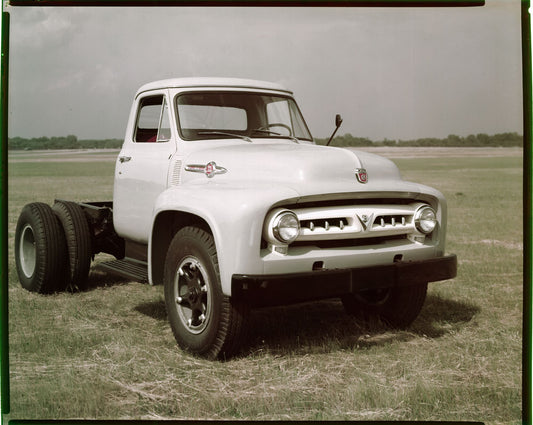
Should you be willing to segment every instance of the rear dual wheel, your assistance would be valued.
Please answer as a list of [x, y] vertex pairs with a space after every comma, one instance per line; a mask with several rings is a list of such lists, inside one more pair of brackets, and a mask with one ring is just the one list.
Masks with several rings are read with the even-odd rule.
[[66, 265], [67, 251], [65, 237], [60, 224], [49, 205], [42, 203], [32, 203], [23, 207], [17, 223], [15, 238], [15, 258], [17, 271], [22, 287], [30, 291], [44, 294], [54, 292], [65, 286], [67, 281]]
[[71, 291], [82, 290], [86, 290], [88, 285], [87, 281], [92, 257], [92, 240], [90, 231], [88, 221], [82, 208], [77, 204], [73, 202], [63, 201], [57, 201], [52, 208], [62, 226], [64, 232], [68, 255], [68, 278], [64, 289]]
[[26, 205], [22, 210], [17, 223], [15, 238], [15, 261], [20, 283], [26, 289], [30, 291], [44, 294], [65, 290], [86, 289], [92, 251], [91, 237], [87, 221], [81, 208], [75, 203], [59, 201], [52, 208], [46, 204], [37, 202]]

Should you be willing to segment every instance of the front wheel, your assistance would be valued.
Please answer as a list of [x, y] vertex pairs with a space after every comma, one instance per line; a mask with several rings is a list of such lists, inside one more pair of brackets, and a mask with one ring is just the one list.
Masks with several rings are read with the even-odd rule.
[[187, 227], [180, 230], [174, 237], [171, 243], [165, 260], [164, 283], [165, 301], [169, 320], [174, 336], [180, 347], [189, 352], [210, 359], [229, 357], [237, 352], [245, 329], [245, 322], [249, 309], [244, 305], [223, 294], [221, 286], [215, 244], [211, 234], [197, 227]]
[[347, 313], [366, 320], [373, 317], [377, 317], [390, 326], [394, 328], [406, 328], [412, 324], [419, 314], [421, 310], [425, 300], [427, 292], [427, 283], [409, 286], [363, 291], [359, 293], [345, 295], [341, 299], [344, 307]]

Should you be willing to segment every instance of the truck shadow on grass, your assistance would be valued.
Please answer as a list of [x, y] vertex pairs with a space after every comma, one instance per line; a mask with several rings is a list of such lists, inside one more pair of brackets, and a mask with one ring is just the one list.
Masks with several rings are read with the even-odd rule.
[[132, 280], [127, 278], [107, 273], [96, 268], [92, 268], [89, 275], [88, 280], [88, 286], [87, 291], [91, 291], [99, 288], [106, 287], [122, 285], [128, 284]]
[[339, 349], [363, 349], [382, 346], [395, 342], [403, 342], [422, 337], [429, 338], [438, 338], [458, 330], [473, 319], [480, 310], [476, 305], [442, 298], [437, 296], [429, 295], [417, 320], [407, 330], [396, 330], [377, 320], [364, 321], [347, 315], [340, 301], [330, 300], [287, 307], [280, 307], [254, 311], [250, 321], [250, 337], [246, 351], [250, 353], [265, 351], [273, 353], [285, 353], [289, 351], [304, 353], [330, 352]]
[[[341, 349], [355, 350], [387, 345], [391, 343], [407, 341], [422, 337], [427, 338], [439, 338], [449, 333], [457, 331], [471, 321], [480, 310], [477, 305], [452, 300], [429, 294], [422, 310], [416, 321], [407, 330], [395, 330], [378, 321], [364, 322], [346, 314], [340, 300], [328, 300], [282, 307], [275, 307], [253, 310], [249, 319], [248, 337], [243, 343], [243, 348], [240, 357], [264, 352], [283, 355], [289, 352], [306, 353], [326, 353]], [[157, 320], [167, 321], [165, 302], [161, 301], [140, 304], [135, 307], [136, 311]]]
[[137, 305], [134, 309], [136, 311], [151, 318], [162, 321], [168, 321], [165, 302], [161, 299], [160, 301], [150, 302]]

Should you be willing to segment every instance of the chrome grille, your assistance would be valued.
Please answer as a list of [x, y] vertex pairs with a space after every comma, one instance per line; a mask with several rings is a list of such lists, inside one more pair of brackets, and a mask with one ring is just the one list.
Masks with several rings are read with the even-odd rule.
[[411, 224], [412, 219], [412, 215], [382, 215], [375, 218], [373, 224], [373, 228], [383, 228], [389, 226], [395, 227], [398, 226], [406, 226]]
[[370, 238], [404, 235], [417, 233], [413, 219], [415, 211], [422, 203], [414, 202], [409, 204], [399, 205], [374, 204], [362, 205], [329, 206], [293, 209], [300, 221], [300, 234], [296, 240], [296, 242]]
[[300, 223], [301, 228], [310, 229], [308, 230], [313, 231], [316, 229], [320, 229], [329, 230], [333, 227], [336, 227], [343, 231], [345, 227], [348, 223], [348, 219], [345, 217], [341, 217], [339, 218], [320, 219], [312, 220], [302, 220]]

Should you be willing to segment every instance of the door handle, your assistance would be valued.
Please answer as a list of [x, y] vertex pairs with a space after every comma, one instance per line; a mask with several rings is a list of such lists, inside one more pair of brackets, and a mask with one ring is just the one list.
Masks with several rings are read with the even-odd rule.
[[119, 156], [119, 161], [122, 163], [130, 161], [133, 158], [130, 156]]

